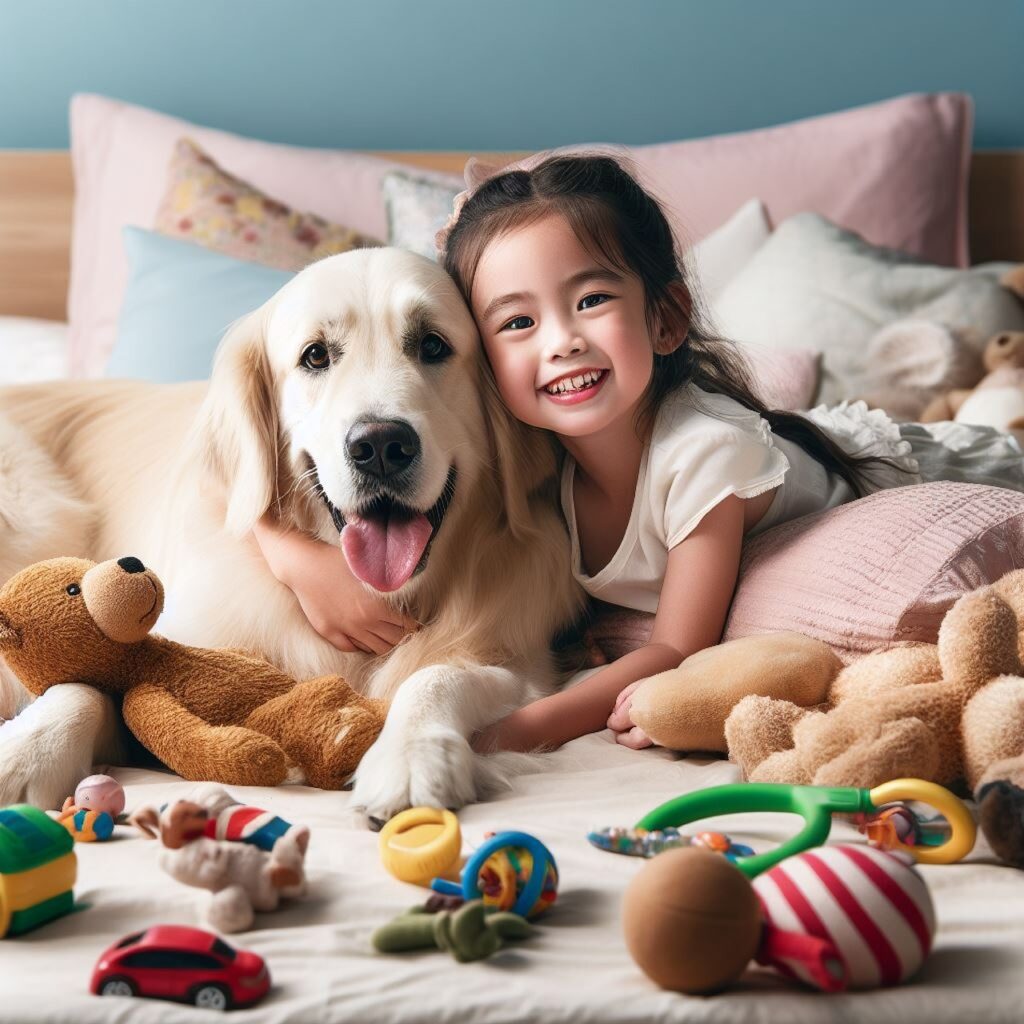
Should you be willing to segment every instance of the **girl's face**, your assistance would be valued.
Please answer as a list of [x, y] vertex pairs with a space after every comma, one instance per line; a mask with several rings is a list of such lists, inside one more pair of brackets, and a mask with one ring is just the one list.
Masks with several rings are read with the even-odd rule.
[[595, 434], [624, 416], [631, 416], [650, 382], [653, 365], [653, 345], [646, 317], [644, 288], [639, 278], [603, 266], [586, 250], [562, 215], [553, 214], [494, 239], [485, 249], [475, 277], [470, 303], [503, 400], [517, 419], [570, 438]]

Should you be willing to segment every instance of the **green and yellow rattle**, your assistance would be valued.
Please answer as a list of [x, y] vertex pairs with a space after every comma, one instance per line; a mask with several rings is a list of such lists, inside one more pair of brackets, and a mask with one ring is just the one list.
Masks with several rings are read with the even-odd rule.
[[826, 843], [834, 814], [859, 814], [877, 811], [884, 805], [907, 800], [925, 803], [941, 813], [949, 824], [950, 834], [941, 845], [908, 845], [902, 847], [920, 863], [933, 864], [953, 863], [965, 857], [974, 847], [977, 826], [965, 804], [945, 788], [924, 780], [904, 778], [885, 783], [872, 789], [760, 783], [731, 784], [708, 788], [673, 799], [652, 810], [637, 823], [636, 830], [652, 831], [685, 825], [709, 817], [755, 811], [793, 813], [803, 817], [805, 824], [800, 832], [773, 850], [736, 859], [735, 865], [751, 879], [789, 856]]

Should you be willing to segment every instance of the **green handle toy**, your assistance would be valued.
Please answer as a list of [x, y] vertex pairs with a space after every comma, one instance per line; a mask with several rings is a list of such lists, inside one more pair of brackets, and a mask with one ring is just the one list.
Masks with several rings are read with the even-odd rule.
[[673, 799], [652, 810], [638, 822], [636, 828], [650, 831], [685, 825], [708, 817], [758, 811], [793, 813], [803, 817], [805, 824], [799, 833], [773, 850], [736, 860], [735, 865], [750, 879], [786, 858], [823, 843], [828, 839], [833, 813], [854, 814], [874, 811], [885, 804], [906, 800], [920, 801], [933, 807], [945, 817], [951, 829], [949, 838], [939, 846], [907, 846], [907, 850], [921, 863], [951, 863], [961, 859], [973, 848], [976, 834], [975, 823], [964, 803], [940, 785], [917, 779], [898, 779], [869, 790], [849, 787], [826, 787], [760, 783], [732, 784], [708, 788]]

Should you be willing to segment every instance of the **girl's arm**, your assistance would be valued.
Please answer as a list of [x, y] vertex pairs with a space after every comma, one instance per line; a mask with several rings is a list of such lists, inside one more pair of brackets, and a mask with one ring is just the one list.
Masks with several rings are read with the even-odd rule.
[[687, 656], [719, 642], [737, 578], [744, 528], [744, 500], [731, 495], [709, 511], [692, 532], [670, 552], [651, 641], [575, 686], [517, 710], [476, 736], [474, 747], [480, 751], [504, 749], [525, 750], [556, 747], [573, 738], [605, 728], [620, 693], [630, 684], [679, 665]]
[[408, 633], [418, 628], [416, 621], [390, 606], [384, 598], [367, 587], [352, 574], [340, 546], [322, 542], [304, 533], [283, 528], [268, 512], [252, 529], [257, 543], [274, 576], [294, 593], [311, 626], [327, 641], [343, 652], [359, 651], [380, 655], [390, 650]]

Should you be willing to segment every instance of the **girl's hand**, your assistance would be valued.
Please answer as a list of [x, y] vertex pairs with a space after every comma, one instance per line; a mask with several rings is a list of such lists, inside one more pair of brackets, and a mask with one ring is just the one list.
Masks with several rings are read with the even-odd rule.
[[377, 655], [386, 654], [409, 633], [419, 629], [419, 623], [390, 606], [384, 598], [370, 590], [353, 575], [339, 546], [324, 543], [297, 531], [282, 530], [271, 518], [265, 517], [254, 528], [254, 535], [273, 575], [294, 593], [308, 621], [317, 633], [339, 650], [348, 653], [357, 651]]
[[652, 741], [641, 728], [633, 724], [629, 714], [633, 693], [643, 680], [638, 680], [625, 687], [619, 694], [612, 712], [607, 721], [607, 725], [615, 734], [616, 742], [632, 749], [640, 749], [654, 745]]

